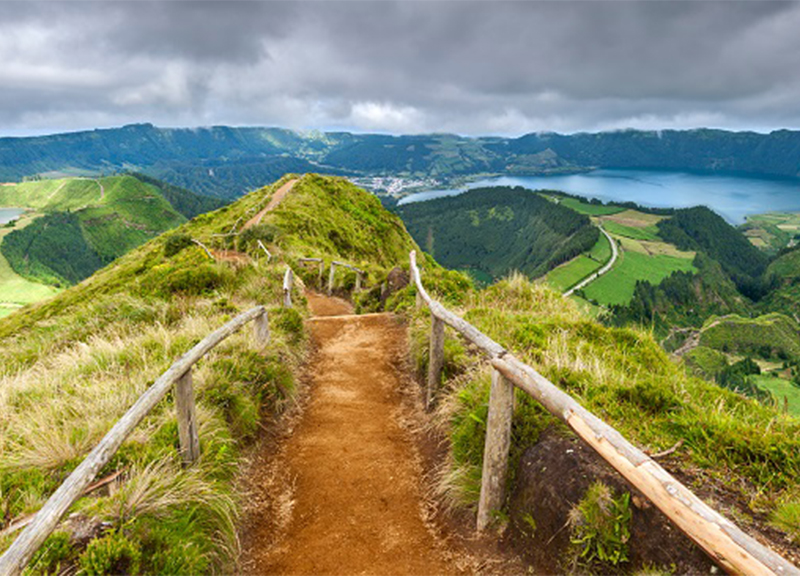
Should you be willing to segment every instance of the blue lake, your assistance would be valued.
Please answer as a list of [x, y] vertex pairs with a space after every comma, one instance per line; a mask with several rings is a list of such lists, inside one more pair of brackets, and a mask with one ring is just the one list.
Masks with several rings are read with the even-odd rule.
[[711, 208], [731, 222], [737, 224], [744, 222], [745, 216], [772, 211], [800, 211], [800, 180], [755, 178], [732, 175], [702, 174], [663, 171], [621, 170], [602, 169], [580, 174], [536, 177], [522, 177], [504, 176], [475, 181], [459, 189], [425, 191], [407, 196], [399, 204], [458, 194], [472, 188], [491, 186], [520, 186], [531, 189], [552, 189], [608, 201], [632, 201], [644, 206], [659, 207], [684, 207], [705, 205]]
[[0, 208], [0, 225], [3, 225], [10, 221], [14, 220], [24, 213], [24, 209], [10, 208]]

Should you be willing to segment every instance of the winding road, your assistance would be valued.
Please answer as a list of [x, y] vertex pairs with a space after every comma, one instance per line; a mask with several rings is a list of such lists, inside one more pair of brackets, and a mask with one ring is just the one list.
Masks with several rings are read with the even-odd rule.
[[615, 241], [605, 230], [601, 225], [598, 225], [599, 230], [603, 233], [610, 242], [612, 253], [610, 260], [599, 270], [591, 274], [562, 294], [566, 297], [570, 296], [575, 292], [582, 289], [596, 279], [609, 271], [613, 266], [618, 258], [619, 251]]

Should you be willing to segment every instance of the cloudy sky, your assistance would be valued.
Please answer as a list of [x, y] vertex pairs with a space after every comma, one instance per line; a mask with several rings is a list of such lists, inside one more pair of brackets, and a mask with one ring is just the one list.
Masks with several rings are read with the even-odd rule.
[[402, 133], [443, 132], [514, 135], [541, 130], [561, 131], [712, 126], [739, 129], [800, 128], [800, 3], [762, 1], [643, 1], [459, 2], [455, 1], [245, 2], [63, 2], [0, 2], [0, 135], [20, 135], [148, 122], [163, 126], [234, 125], [274, 125], [305, 129], [340, 129]]

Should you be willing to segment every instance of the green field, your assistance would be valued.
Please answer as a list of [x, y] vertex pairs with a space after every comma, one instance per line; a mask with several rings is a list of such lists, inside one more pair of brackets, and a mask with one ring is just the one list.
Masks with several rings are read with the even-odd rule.
[[628, 303], [632, 298], [637, 281], [642, 280], [656, 285], [674, 272], [678, 271], [697, 272], [690, 259], [661, 255], [650, 256], [634, 252], [621, 252], [618, 262], [612, 270], [587, 286], [583, 291], [587, 298], [606, 306], [624, 304]]
[[[45, 299], [59, 292], [54, 288], [27, 280], [15, 273], [1, 253], [0, 254], [0, 317], [6, 316], [20, 306]], [[15, 229], [23, 228], [39, 215], [27, 214], [19, 219], [15, 228], [0, 228], [0, 244], [3, 237]]]
[[559, 200], [561, 204], [582, 214], [593, 216], [600, 216], [616, 214], [626, 210], [627, 209], [621, 207], [598, 205], [582, 202], [574, 198], [566, 197], [561, 197]]
[[545, 281], [556, 290], [565, 291], [601, 267], [611, 256], [611, 248], [607, 238], [602, 233], [593, 247], [587, 254], [583, 254], [552, 270], [545, 277]]
[[62, 179], [60, 180], [44, 180], [20, 183], [14, 186], [6, 186], [0, 187], [0, 206], [20, 206], [20, 200], [27, 207], [48, 211], [76, 210], [101, 201], [101, 189], [98, 181], [86, 179]]
[[658, 234], [658, 230], [656, 226], [639, 227], [627, 226], [606, 218], [603, 222], [604, 228], [610, 233], [616, 235], [639, 240], [652, 241], [660, 241]]
[[751, 377], [760, 388], [770, 391], [776, 398], [779, 407], [782, 409], [785, 397], [788, 404], [789, 413], [800, 418], [800, 387], [784, 379], [768, 375], [755, 375]]

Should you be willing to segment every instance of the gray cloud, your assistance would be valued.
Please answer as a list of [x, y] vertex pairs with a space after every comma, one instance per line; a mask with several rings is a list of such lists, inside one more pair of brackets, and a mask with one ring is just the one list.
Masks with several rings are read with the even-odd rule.
[[800, 125], [800, 4], [788, 2], [689, 1], [431, 2], [72, 2], [0, 2], [0, 133], [8, 134], [88, 128], [145, 120], [164, 125], [244, 124], [405, 132], [438, 131], [515, 134], [536, 130], [574, 131], [634, 127], [689, 127], [701, 125], [763, 129]]

